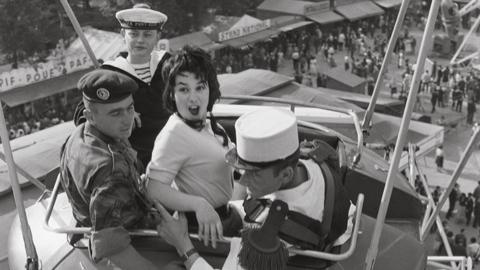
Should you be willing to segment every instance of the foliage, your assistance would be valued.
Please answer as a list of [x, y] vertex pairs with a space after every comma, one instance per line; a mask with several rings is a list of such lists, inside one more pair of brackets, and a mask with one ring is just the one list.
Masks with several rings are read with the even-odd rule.
[[[71, 24], [58, 0], [0, 0], [0, 58], [5, 57], [16, 65], [24, 60], [29, 62], [41, 60], [49, 55], [49, 50], [55, 47], [59, 39], [68, 40], [75, 35]], [[68, 0], [82, 26], [88, 25], [105, 30], [112, 31], [118, 30], [118, 25], [114, 17], [115, 12], [122, 9], [131, 7], [133, 4], [141, 2], [150, 4], [153, 9], [161, 11], [170, 17], [165, 27], [166, 38], [200, 30], [201, 25], [208, 24], [212, 14], [235, 16], [240, 16], [252, 10], [262, 2], [261, 0], [143, 0]]]
[[34, 56], [37, 58], [43, 58], [47, 49], [55, 46], [57, 40], [61, 38], [64, 33], [58, 29], [60, 22], [60, 18], [58, 15], [59, 6], [49, 0], [0, 0], [0, 48], [4, 54], [13, 61], [15, 66], [21, 60]]

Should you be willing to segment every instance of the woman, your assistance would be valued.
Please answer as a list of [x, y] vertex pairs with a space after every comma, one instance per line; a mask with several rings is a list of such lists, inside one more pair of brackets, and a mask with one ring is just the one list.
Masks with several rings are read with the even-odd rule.
[[[165, 107], [173, 113], [162, 130], [156, 138], [152, 154], [152, 159], [147, 168], [148, 186], [148, 191], [151, 198], [161, 203], [167, 208], [188, 213], [190, 229], [198, 223], [198, 233], [204, 240], [206, 246], [211, 239], [214, 248], [216, 239], [223, 238], [223, 228], [231, 225], [226, 205], [231, 198], [233, 190], [232, 171], [227, 165], [224, 159], [225, 154], [232, 144], [223, 128], [217, 123], [211, 112], [213, 105], [220, 96], [219, 85], [214, 67], [208, 54], [200, 49], [186, 46], [177, 54], [168, 60], [162, 71], [166, 86], [163, 97]], [[173, 182], [177, 186], [178, 190], [171, 186]], [[222, 226], [221, 218], [226, 220]], [[241, 219], [238, 224], [241, 228]], [[206, 119], [209, 112], [210, 118]]]

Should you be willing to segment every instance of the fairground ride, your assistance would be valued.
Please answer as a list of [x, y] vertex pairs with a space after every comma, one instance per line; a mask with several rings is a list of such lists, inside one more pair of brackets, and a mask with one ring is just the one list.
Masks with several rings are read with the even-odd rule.
[[[369, 134], [373, 112], [382, 81], [410, 1], [403, 0], [370, 103], [362, 123], [358, 119], [355, 113], [347, 110], [291, 101], [265, 98], [257, 98], [259, 102], [269, 103], [276, 102], [295, 112], [299, 120], [300, 129], [299, 134], [301, 139], [317, 138], [326, 141], [337, 151], [345, 185], [357, 207], [356, 215], [352, 237], [338, 254], [321, 251], [304, 250], [293, 247], [289, 251], [300, 257], [299, 264], [289, 263], [288, 269], [324, 269], [328, 264], [330, 269], [399, 269], [425, 269], [426, 265], [443, 269], [472, 269], [471, 260], [463, 257], [427, 257], [424, 240], [434, 222], [438, 221], [438, 214], [464, 167], [479, 137], [479, 131], [476, 130], [454, 172], [448, 189], [442, 196], [438, 205], [434, 205], [430, 197], [425, 199], [412, 192], [413, 188], [399, 170], [399, 164], [418, 89], [418, 87], [428, 51], [432, 42], [432, 35], [441, 0], [433, 0], [431, 6], [417, 61], [417, 68], [414, 73], [394, 152], [390, 163], [363, 146], [363, 138]], [[9, 262], [12, 270], [25, 269], [116, 269], [108, 263], [93, 264], [90, 260], [84, 243], [80, 241], [77, 247], [70, 246], [66, 240], [65, 233], [77, 233], [88, 235], [92, 229], [67, 226], [71, 220], [71, 209], [65, 195], [60, 193], [59, 186], [60, 180], [56, 180], [53, 190], [47, 190], [35, 206], [25, 209], [17, 176], [17, 167], [14, 161], [4, 117], [3, 110], [0, 110], [0, 135], [2, 140], [13, 192], [19, 216], [12, 227], [9, 239]], [[178, 257], [175, 251], [158, 237], [155, 231], [141, 230], [131, 232], [138, 249], [142, 254], [160, 266]], [[349, 117], [354, 124], [357, 135], [357, 140], [349, 139], [335, 131], [302, 119], [322, 118]], [[225, 105], [217, 104], [214, 109], [224, 127], [232, 133], [234, 120], [242, 113], [265, 105], [250, 106], [240, 105]], [[219, 249], [214, 250], [198, 247], [204, 257], [216, 266], [221, 266], [228, 251], [228, 242]], [[81, 29], [66, 0], [60, 0], [93, 61], [98, 66], [95, 56], [83, 37]], [[392, 217], [410, 225], [400, 229], [393, 223], [389, 222]], [[381, 191], [381, 198], [375, 203], [365, 203], [371, 198], [379, 197]], [[239, 99], [256, 99], [253, 97], [229, 97]], [[445, 261], [450, 262], [450, 266], [437, 263]], [[313, 259], [314, 263], [310, 265], [304, 264]]]

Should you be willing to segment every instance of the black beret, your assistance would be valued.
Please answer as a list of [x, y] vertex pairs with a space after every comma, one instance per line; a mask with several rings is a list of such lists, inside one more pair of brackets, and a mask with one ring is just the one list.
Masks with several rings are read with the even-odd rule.
[[92, 102], [99, 103], [110, 103], [117, 102], [129, 96], [138, 90], [138, 85], [134, 80], [126, 75], [113, 71], [102, 69], [97, 69], [86, 74], [78, 80], [77, 88], [83, 93], [83, 97]]

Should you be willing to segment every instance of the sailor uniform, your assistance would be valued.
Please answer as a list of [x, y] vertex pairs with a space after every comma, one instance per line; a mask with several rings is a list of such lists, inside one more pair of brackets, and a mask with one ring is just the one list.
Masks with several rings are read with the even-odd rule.
[[116, 17], [120, 24], [122, 28], [127, 29], [157, 30], [161, 30], [161, 29], [168, 18], [165, 14], [151, 9], [134, 7], [134, 8], [122, 10], [116, 13]]
[[170, 54], [165, 51], [153, 51], [151, 55], [150, 66], [151, 82], [147, 83], [135, 72], [135, 68], [128, 62], [126, 58], [119, 56], [113, 61], [107, 61], [100, 68], [116, 71], [125, 74], [134, 79], [140, 89], [133, 95], [135, 109], [140, 115], [141, 123], [141, 127], [137, 127], [133, 129], [132, 134], [129, 139], [132, 146], [137, 152], [139, 158], [145, 167], [151, 159], [151, 154], [156, 137], [168, 120], [170, 113], [164, 108], [162, 96], [164, 89], [164, 82], [161, 73], [162, 67], [165, 61], [169, 58]]

